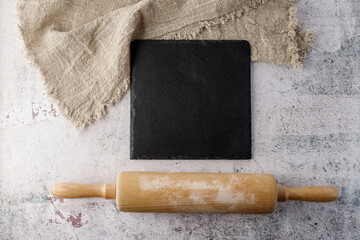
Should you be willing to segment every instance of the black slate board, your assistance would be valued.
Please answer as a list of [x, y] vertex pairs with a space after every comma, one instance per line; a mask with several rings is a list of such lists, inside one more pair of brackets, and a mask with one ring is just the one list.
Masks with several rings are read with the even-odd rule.
[[248, 41], [230, 41], [182, 40], [178, 41], [166, 40], [135, 40], [131, 45], [131, 159], [251, 159], [251, 115], [250, 92], [250, 47]]

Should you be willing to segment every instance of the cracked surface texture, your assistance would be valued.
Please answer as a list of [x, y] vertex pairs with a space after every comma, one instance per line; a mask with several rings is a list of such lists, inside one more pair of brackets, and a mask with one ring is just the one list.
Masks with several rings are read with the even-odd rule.
[[[48, 100], [39, 72], [29, 64], [24, 55], [24, 49], [14, 15], [16, 1], [4, 0], [0, 4], [0, 209], [0, 230], [2, 239], [210, 239], [359, 239], [360, 211], [360, 159], [360, 58], [359, 54], [360, 38], [360, 2], [356, 0], [302, 0], [297, 3], [298, 10], [297, 17], [305, 26], [317, 32], [313, 42], [313, 47], [301, 70], [294, 70], [288, 67], [262, 63], [252, 63], [253, 160], [247, 161], [209, 160], [129, 161], [129, 122], [130, 118], [129, 93], [111, 109], [105, 117], [80, 133], [59, 113], [53, 102]], [[312, 185], [329, 185], [339, 188], [341, 195], [338, 201], [324, 204], [300, 202], [279, 203], [276, 212], [270, 215], [226, 215], [121, 213], [116, 210], [115, 201], [100, 199], [65, 200], [54, 198], [50, 193], [52, 184], [60, 182], [80, 182], [92, 184], [114, 183], [118, 172], [124, 170], [153, 171], [248, 172], [263, 172], [275, 174], [279, 183], [293, 187]]]

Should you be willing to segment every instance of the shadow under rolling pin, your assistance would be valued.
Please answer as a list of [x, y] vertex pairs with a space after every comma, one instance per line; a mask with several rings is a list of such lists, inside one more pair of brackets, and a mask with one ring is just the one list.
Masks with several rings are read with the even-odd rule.
[[328, 202], [336, 200], [339, 195], [338, 189], [332, 187], [322, 186], [291, 188], [283, 186], [277, 185], [275, 177], [270, 174], [226, 173], [181, 173], [153, 172], [122, 172], [118, 175], [116, 184], [93, 185], [73, 183], [63, 183], [55, 184], [52, 189], [52, 194], [57, 197], [62, 198], [78, 198], [101, 197], [107, 199], [116, 199], [117, 208], [121, 211], [132, 212], [156, 212], [179, 213], [230, 213], [253, 214], [262, 214], [271, 213], [275, 210], [277, 203], [292, 200], [318, 202]]

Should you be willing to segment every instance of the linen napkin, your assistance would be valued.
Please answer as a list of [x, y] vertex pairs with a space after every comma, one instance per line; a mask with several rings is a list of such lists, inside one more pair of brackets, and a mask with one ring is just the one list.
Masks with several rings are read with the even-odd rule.
[[311, 48], [311, 40], [315, 32], [308, 30], [301, 31], [296, 16], [295, 1], [283, 0], [96, 0], [20, 0], [18, 6], [19, 25], [29, 57], [42, 73], [48, 94], [56, 103], [61, 113], [65, 116], [80, 130], [105, 114], [107, 107], [118, 101], [129, 87], [130, 71], [130, 42], [135, 39], [237, 39], [248, 40], [251, 45], [251, 60], [287, 65], [298, 68], [302, 65], [306, 54]]

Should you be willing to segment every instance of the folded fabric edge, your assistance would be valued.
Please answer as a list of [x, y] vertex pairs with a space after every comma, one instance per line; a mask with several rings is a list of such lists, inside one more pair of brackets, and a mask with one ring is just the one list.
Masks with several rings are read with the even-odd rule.
[[165, 35], [157, 37], [156, 39], [171, 40], [190, 40], [194, 39], [197, 35], [206, 30], [211, 31], [211, 27], [212, 28], [219, 25], [224, 24], [231, 20], [235, 20], [236, 18], [240, 18], [245, 13], [252, 9], [254, 9], [261, 5], [263, 5], [267, 3], [272, 0], [251, 0], [248, 5], [245, 5], [241, 8], [223, 15], [222, 16], [207, 20], [198, 22], [191, 30], [181, 30], [181, 29]]

